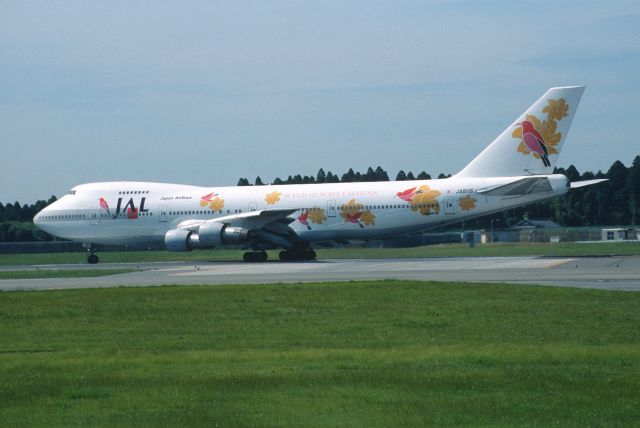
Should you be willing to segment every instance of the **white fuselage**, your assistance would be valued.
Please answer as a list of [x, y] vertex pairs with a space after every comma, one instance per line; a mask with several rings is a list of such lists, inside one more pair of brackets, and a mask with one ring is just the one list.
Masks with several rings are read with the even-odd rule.
[[482, 191], [510, 183], [525, 177], [455, 178], [432, 180], [295, 185], [277, 185], [234, 187], [204, 187], [144, 182], [113, 182], [85, 184], [77, 186], [68, 194], [39, 213], [34, 219], [35, 223], [50, 234], [63, 238], [93, 244], [133, 244], [162, 243], [168, 231], [212, 220], [227, 224], [234, 224], [255, 212], [295, 210], [285, 217], [288, 225], [303, 242], [380, 238], [428, 229], [523, 205], [565, 193], [567, 189], [567, 179], [562, 175], [547, 175], [551, 188], [547, 192], [505, 196], [490, 196]]

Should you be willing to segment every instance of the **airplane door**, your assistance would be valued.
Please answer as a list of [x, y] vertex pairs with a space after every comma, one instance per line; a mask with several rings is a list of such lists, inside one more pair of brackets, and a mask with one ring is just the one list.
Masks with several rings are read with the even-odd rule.
[[327, 202], [327, 209], [326, 213], [327, 217], [336, 217], [337, 209], [335, 200], [331, 200]]
[[167, 222], [167, 205], [160, 205], [158, 211], [158, 221], [161, 222]]
[[248, 211], [251, 212], [256, 211], [257, 209], [257, 202], [249, 202]]
[[447, 215], [454, 215], [455, 213], [455, 207], [454, 198], [452, 197], [445, 197], [444, 200], [444, 214]]

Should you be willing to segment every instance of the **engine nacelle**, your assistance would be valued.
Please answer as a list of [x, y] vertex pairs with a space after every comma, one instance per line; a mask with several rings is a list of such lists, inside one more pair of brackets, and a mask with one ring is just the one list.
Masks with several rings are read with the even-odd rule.
[[248, 229], [230, 226], [214, 221], [209, 221], [199, 226], [197, 232], [180, 229], [169, 230], [165, 235], [165, 243], [167, 250], [174, 251], [190, 251], [195, 248], [211, 248], [222, 245], [226, 245], [241, 244], [245, 242], [249, 233]]
[[166, 249], [170, 251], [189, 251], [193, 249], [188, 245], [189, 238], [192, 232], [187, 230], [179, 229], [169, 230], [165, 235], [165, 241]]

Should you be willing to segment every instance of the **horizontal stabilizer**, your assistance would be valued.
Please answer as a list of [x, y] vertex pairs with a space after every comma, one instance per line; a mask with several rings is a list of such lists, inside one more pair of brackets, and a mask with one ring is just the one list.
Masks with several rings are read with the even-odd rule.
[[520, 196], [530, 194], [535, 194], [552, 192], [553, 190], [548, 178], [544, 177], [533, 177], [529, 178], [525, 178], [506, 184], [479, 190], [476, 192], [482, 194], [489, 196]]
[[595, 184], [606, 181], [608, 181], [608, 179], [594, 179], [592, 180], [587, 180], [581, 181], [571, 182], [570, 187], [572, 189], [583, 187]]

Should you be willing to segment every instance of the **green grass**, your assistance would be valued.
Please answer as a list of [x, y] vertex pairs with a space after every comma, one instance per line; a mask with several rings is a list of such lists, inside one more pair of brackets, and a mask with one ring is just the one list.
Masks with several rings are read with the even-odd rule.
[[51, 278], [71, 278], [94, 277], [128, 273], [138, 271], [134, 269], [99, 269], [63, 270], [59, 270], [48, 269], [44, 270], [30, 270], [8, 271], [0, 271], [0, 280], [7, 279], [28, 279]]
[[[411, 248], [355, 248], [317, 249], [319, 259], [350, 258], [394, 258], [417, 257], [478, 257], [501, 256], [563, 256], [628, 255], [640, 255], [640, 242], [625, 242], [623, 243], [602, 243], [586, 244], [564, 243], [555, 244], [547, 243], [534, 243], [530, 244], [510, 243], [479, 244], [474, 249], [465, 244], [453, 244], [435, 245]], [[128, 263], [175, 261], [241, 261], [243, 250], [224, 250], [214, 249], [180, 253], [161, 251], [119, 252], [104, 252], [99, 254], [102, 263]], [[0, 265], [67, 264], [86, 263], [86, 253], [50, 253], [48, 254], [10, 254], [0, 255]], [[269, 251], [269, 260], [278, 260], [278, 251]]]
[[0, 421], [3, 426], [70, 426], [74, 425], [121, 426], [414, 426], [418, 425], [583, 426], [628, 426], [640, 423], [640, 293], [525, 286], [387, 281], [322, 284], [201, 286], [102, 289], [0, 293]]

